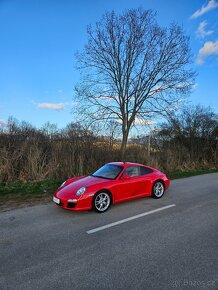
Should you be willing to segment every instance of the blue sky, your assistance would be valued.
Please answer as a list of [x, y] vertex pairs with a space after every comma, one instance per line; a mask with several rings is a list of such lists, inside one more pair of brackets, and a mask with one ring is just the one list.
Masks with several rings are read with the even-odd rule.
[[119, 13], [129, 8], [137, 8], [141, 6], [146, 9], [151, 9], [157, 12], [157, 19], [160, 25], [166, 26], [174, 20], [183, 25], [186, 32], [190, 37], [190, 43], [193, 54], [194, 66], [198, 74], [195, 87], [189, 99], [195, 104], [199, 103], [205, 106], [211, 106], [216, 113], [218, 112], [218, 0], [205, 1], [201, 0], [143, 0], [97, 0], [37, 0], [0, 0], [0, 126], [4, 126], [9, 116], [12, 116], [19, 120], [25, 120], [38, 127], [47, 122], [55, 123], [61, 128], [75, 119], [71, 112], [72, 108], [75, 104], [73, 97], [73, 87], [80, 77], [74, 66], [74, 54], [77, 50], [81, 50], [86, 42], [86, 28], [88, 24], [93, 24], [100, 19], [104, 12], [112, 9]]

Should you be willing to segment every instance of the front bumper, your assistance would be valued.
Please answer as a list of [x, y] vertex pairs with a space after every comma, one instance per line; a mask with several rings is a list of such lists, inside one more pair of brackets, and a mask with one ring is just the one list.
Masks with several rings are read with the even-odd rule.
[[69, 210], [75, 210], [73, 211], [82, 210], [87, 210], [92, 209], [92, 197], [90, 196], [85, 197], [80, 197], [77, 199], [66, 199], [60, 198], [56, 196], [53, 196], [53, 200], [55, 204], [59, 207]]

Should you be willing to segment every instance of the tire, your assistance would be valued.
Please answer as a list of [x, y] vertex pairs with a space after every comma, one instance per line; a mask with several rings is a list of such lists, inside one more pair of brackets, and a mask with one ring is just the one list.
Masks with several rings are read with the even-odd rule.
[[152, 197], [157, 199], [162, 197], [164, 195], [165, 189], [164, 185], [162, 181], [156, 181], [153, 186], [152, 189]]
[[94, 196], [93, 201], [93, 208], [96, 212], [101, 213], [107, 211], [111, 204], [111, 197], [109, 193], [104, 191], [100, 192], [99, 192]]

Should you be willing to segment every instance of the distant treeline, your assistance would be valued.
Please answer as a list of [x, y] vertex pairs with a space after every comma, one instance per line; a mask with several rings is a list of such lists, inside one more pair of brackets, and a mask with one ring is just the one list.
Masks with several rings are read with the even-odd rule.
[[[94, 131], [88, 130], [78, 123], [72, 123], [60, 130], [54, 125], [48, 124], [42, 128], [38, 129], [25, 122], [17, 122], [11, 119], [5, 128], [0, 130], [0, 181], [31, 181], [49, 179], [63, 179], [77, 175], [84, 175], [92, 172], [107, 162], [120, 160], [120, 144], [110, 136], [103, 138], [99, 136]], [[147, 164], [161, 169], [167, 172], [172, 171], [205, 168], [218, 168], [218, 122], [217, 115], [208, 109], [197, 106], [189, 109], [185, 109], [178, 114], [173, 114], [167, 123], [161, 125], [158, 130], [154, 130], [149, 136], [143, 136], [135, 139], [135, 144], [129, 144], [126, 150], [125, 161], [137, 162]]]

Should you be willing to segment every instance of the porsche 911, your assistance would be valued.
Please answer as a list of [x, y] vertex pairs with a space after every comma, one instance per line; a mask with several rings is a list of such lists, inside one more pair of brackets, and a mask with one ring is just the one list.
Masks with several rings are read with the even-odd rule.
[[105, 165], [89, 176], [80, 176], [68, 179], [55, 191], [53, 198], [55, 204], [62, 208], [70, 210], [87, 210], [94, 209], [96, 212], [101, 213], [105, 212], [113, 204], [141, 197], [151, 196], [157, 199], [161, 198], [169, 187], [170, 181], [169, 177], [164, 173], [154, 168], [137, 163], [123, 162], [112, 162]]

